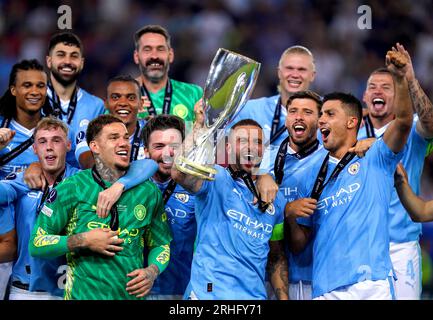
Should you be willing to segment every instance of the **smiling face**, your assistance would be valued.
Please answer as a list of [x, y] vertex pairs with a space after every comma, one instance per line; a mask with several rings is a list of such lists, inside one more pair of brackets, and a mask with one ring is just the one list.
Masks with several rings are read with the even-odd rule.
[[76, 81], [83, 68], [84, 64], [84, 59], [82, 56], [81, 51], [77, 46], [71, 45], [66, 45], [62, 43], [59, 43], [54, 46], [50, 52], [49, 56], [46, 57], [46, 62], [49, 69], [55, 80], [64, 86], [68, 86]]
[[288, 107], [285, 124], [289, 134], [292, 148], [296, 146], [300, 148], [308, 144], [316, 139], [318, 126], [319, 112], [317, 104], [314, 100], [307, 98], [295, 98]]
[[106, 108], [109, 110], [110, 114], [114, 115], [120, 118], [126, 126], [136, 123], [137, 119], [137, 115], [140, 104], [139, 89], [133, 82], [120, 81], [116, 81], [110, 83], [107, 89], [107, 99], [105, 103]]
[[182, 143], [182, 135], [180, 131], [173, 128], [162, 130], [154, 130], [150, 135], [148, 139], [148, 148], [145, 149], [145, 151], [151, 159], [157, 162], [158, 166], [158, 170], [155, 176], [157, 180], [161, 182], [166, 181], [171, 177], [171, 167], [172, 169], [175, 154], [179, 149]]
[[129, 168], [130, 160], [130, 152], [131, 146], [129, 140], [129, 134], [124, 124], [119, 122], [114, 122], [104, 126], [101, 131], [89, 145], [91, 151], [99, 157], [105, 166], [113, 170], [119, 170], [124, 171]]
[[254, 174], [253, 170], [259, 166], [263, 155], [263, 133], [262, 129], [254, 125], [240, 125], [232, 130], [229, 137], [229, 141], [226, 147], [230, 159], [235, 159], [235, 164], [237, 170], [245, 170], [247, 173]]
[[363, 98], [364, 103], [367, 105], [369, 114], [372, 118], [376, 118], [387, 123], [391, 121], [394, 116], [393, 109], [395, 92], [393, 79], [391, 75], [387, 73], [376, 73], [371, 75], [367, 83], [367, 87], [364, 93]]
[[34, 150], [37, 155], [43, 171], [44, 171], [50, 174], [55, 174], [64, 169], [66, 160], [66, 153], [71, 149], [71, 144], [67, 137], [66, 133], [59, 127], [48, 127], [44, 129], [40, 129], [36, 132], [35, 139], [33, 146]]
[[[281, 91], [282, 96], [286, 99], [293, 93], [307, 90], [314, 79], [315, 75], [313, 60], [311, 56], [307, 54], [297, 53], [288, 53], [282, 57], [278, 69], [279, 86]], [[284, 105], [287, 101], [283, 101]]]
[[144, 33], [140, 38], [138, 42], [138, 48], [134, 52], [134, 62], [139, 65], [140, 70], [144, 78], [154, 83], [158, 83], [164, 79], [168, 75], [169, 65], [173, 62], [174, 54], [172, 48], [170, 48], [164, 36], [160, 34], [148, 32], [150, 33]]
[[16, 79], [15, 84], [10, 87], [11, 94], [16, 97], [17, 112], [23, 112], [32, 115], [38, 113], [44, 104], [45, 103], [47, 88], [47, 77], [45, 72], [37, 70], [19, 70], [16, 75]]

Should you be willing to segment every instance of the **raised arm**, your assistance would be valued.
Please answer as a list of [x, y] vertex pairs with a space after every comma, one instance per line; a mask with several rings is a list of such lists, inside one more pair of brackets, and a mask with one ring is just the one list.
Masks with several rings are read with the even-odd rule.
[[390, 124], [384, 134], [383, 140], [394, 153], [400, 152], [404, 147], [410, 132], [413, 120], [413, 112], [409, 95], [407, 82], [404, 69], [408, 62], [407, 57], [398, 49], [393, 48], [393, 50], [388, 52], [386, 56], [386, 63], [388, 70], [393, 74], [395, 88], [394, 107], [395, 119]]
[[194, 141], [199, 133], [200, 128], [196, 128], [186, 137], [182, 147], [175, 156], [174, 163], [171, 170], [171, 175], [172, 179], [178, 183], [188, 191], [192, 193], [197, 193], [200, 189], [202, 185], [203, 180], [197, 177], [184, 173], [180, 171], [176, 168], [176, 164], [179, 156], [186, 154], [185, 150], [191, 150], [194, 145]]
[[433, 138], [433, 105], [431, 101], [424, 92], [415, 76], [415, 74], [410, 55], [403, 46], [397, 43], [397, 49], [405, 55], [408, 61], [408, 62], [405, 68], [405, 76], [408, 83], [409, 92], [413, 107], [416, 113], [418, 114], [419, 120], [417, 123], [417, 130], [420, 135], [425, 138]]
[[64, 230], [78, 202], [77, 193], [76, 186], [73, 181], [65, 181], [56, 187], [52, 196], [53, 200], [49, 203], [45, 203], [38, 217], [30, 238], [29, 249], [30, 254], [35, 257], [43, 257], [47, 258], [60, 256], [64, 254], [86, 248], [98, 253], [110, 256], [114, 256], [115, 252], [123, 250], [119, 245], [124, 241], [116, 237], [118, 232], [107, 229], [94, 229], [87, 232], [71, 235], [66, 235]]
[[144, 182], [154, 175], [158, 168], [158, 166], [156, 162], [150, 159], [143, 159], [141, 160], [133, 161], [127, 173], [111, 186], [105, 190], [100, 192], [98, 196], [97, 208], [96, 212], [99, 218], [103, 218], [107, 217], [112, 207], [118, 200], [124, 191], [132, 188]]
[[424, 222], [433, 221], [433, 201], [429, 201], [427, 202], [418, 197], [413, 191], [410, 186], [408, 182], [407, 174], [402, 165], [403, 164], [399, 164], [396, 171], [394, 178], [395, 184], [400, 200], [405, 208], [409, 214], [412, 220], [416, 222]]

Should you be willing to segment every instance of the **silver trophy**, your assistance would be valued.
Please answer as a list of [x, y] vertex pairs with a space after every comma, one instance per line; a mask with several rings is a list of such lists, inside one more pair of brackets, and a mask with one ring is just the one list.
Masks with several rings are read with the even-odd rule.
[[216, 54], [211, 65], [205, 86], [203, 99], [204, 119], [204, 127], [195, 141], [193, 147], [186, 151], [186, 155], [179, 155], [175, 161], [176, 168], [181, 172], [199, 177], [208, 180], [214, 180], [216, 171], [213, 167], [215, 161], [216, 145], [215, 141], [219, 141], [224, 135], [224, 129], [229, 121], [239, 112], [249, 98], [255, 85], [257, 79], [261, 64], [245, 56], [220, 48]]

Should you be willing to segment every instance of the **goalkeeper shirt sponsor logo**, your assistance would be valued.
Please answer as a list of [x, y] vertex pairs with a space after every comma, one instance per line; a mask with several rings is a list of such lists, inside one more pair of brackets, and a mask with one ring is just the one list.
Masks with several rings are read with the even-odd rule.
[[[123, 228], [119, 228], [119, 237], [124, 236], [136, 237], [139, 233], [139, 229], [134, 228], [132, 229]], [[91, 230], [99, 228], [109, 228], [111, 227], [107, 224], [100, 222], [95, 221], [91, 221], [87, 223], [87, 228]]]

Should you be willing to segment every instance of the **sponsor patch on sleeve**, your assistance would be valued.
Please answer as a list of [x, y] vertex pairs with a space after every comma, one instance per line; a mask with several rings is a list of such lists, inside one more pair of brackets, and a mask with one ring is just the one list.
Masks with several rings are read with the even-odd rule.
[[51, 217], [53, 212], [53, 210], [49, 208], [45, 205], [44, 205], [41, 211], [44, 214], [49, 217]]

